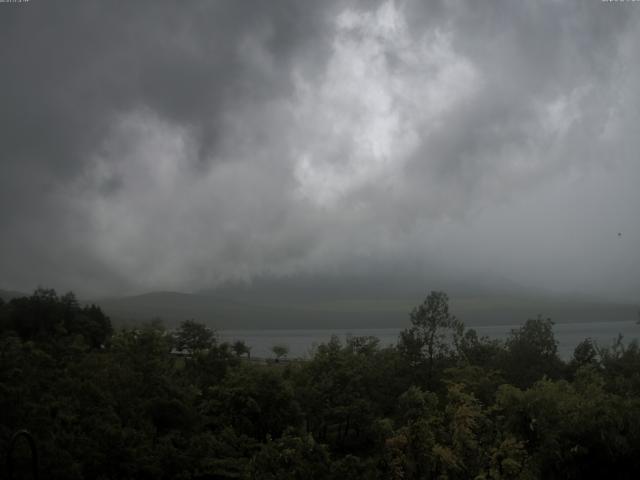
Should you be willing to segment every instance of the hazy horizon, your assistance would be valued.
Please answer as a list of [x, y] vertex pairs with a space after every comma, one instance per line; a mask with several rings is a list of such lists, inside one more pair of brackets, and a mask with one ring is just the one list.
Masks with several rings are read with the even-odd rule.
[[40, 284], [91, 299], [159, 291], [204, 292], [229, 284], [297, 283], [302, 278], [310, 290], [332, 282], [361, 284], [362, 291], [431, 290], [579, 297], [625, 302], [640, 302], [640, 171], [639, 152], [640, 9], [631, 2], [572, 1], [512, 2], [329, 1], [325, 2], [160, 2], [35, 1], [0, 5], [0, 51], [3, 58], [0, 121], [0, 288], [28, 292]]

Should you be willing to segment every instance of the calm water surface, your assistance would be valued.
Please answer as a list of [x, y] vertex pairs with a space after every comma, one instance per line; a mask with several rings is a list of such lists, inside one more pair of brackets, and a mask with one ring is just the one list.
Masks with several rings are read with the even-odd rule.
[[[311, 330], [307, 329], [293, 330], [220, 330], [219, 334], [222, 341], [244, 340], [248, 346], [252, 347], [251, 353], [254, 358], [269, 358], [274, 356], [270, 349], [275, 345], [286, 345], [289, 349], [289, 358], [309, 358], [312, 354], [315, 345], [328, 342], [332, 335], [337, 335], [343, 343], [349, 335], [358, 336], [374, 336], [380, 339], [381, 346], [396, 344], [401, 328], [385, 328], [383, 329], [336, 329], [332, 330], [320, 329]], [[633, 321], [620, 321], [616, 322], [562, 323], [553, 324], [555, 337], [559, 344], [559, 354], [566, 359], [570, 358], [576, 345], [586, 338], [590, 337], [602, 346], [610, 345], [619, 334], [623, 335], [626, 343], [634, 339], [640, 338], [640, 326]], [[477, 332], [479, 336], [486, 336], [496, 339], [505, 339], [512, 330], [520, 327], [520, 325], [500, 325], [498, 326], [479, 326], [473, 327]]]

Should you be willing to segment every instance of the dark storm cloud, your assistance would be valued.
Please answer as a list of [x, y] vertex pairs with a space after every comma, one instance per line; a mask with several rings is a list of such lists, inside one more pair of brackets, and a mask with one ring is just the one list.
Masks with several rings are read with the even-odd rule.
[[[76, 172], [103, 137], [116, 113], [138, 107], [148, 107], [164, 118], [196, 129], [203, 145], [215, 144], [217, 118], [223, 110], [234, 107], [236, 103], [258, 101], [288, 92], [288, 65], [296, 49], [306, 50], [304, 44], [322, 32], [323, 15], [309, 6], [302, 8], [298, 2], [252, 2], [190, 2], [188, 6], [178, 2], [126, 2], [110, 5], [100, 2], [36, 2], [30, 5], [4, 8], [0, 17], [3, 39], [1, 53], [3, 59], [2, 124], [5, 151], [21, 162], [36, 162], [47, 165], [54, 173], [67, 174]], [[239, 55], [240, 44], [250, 41], [258, 42], [265, 53], [272, 56], [276, 69], [268, 75], [252, 70], [253, 66]]]
[[[489, 270], [524, 284], [628, 295], [640, 282], [630, 265], [640, 267], [640, 259], [629, 243], [640, 234], [632, 206], [640, 200], [631, 180], [640, 176], [636, 160], [639, 101], [634, 87], [640, 79], [637, 48], [639, 11], [638, 5], [589, 2], [231, 2], [32, 2], [19, 5], [0, 5], [0, 57], [2, 61], [0, 104], [2, 238], [0, 245], [1, 283], [10, 288], [29, 288], [37, 282], [98, 292], [159, 288], [198, 289], [232, 278], [363, 269], [368, 264], [398, 269], [423, 264], [447, 276], [480, 277]], [[602, 254], [607, 245], [604, 230], [627, 230], [615, 253]], [[606, 281], [583, 282], [588, 269], [597, 268]], [[568, 262], [560, 271], [554, 268], [560, 257]]]
[[[475, 95], [447, 116], [445, 124], [426, 139], [410, 167], [412, 178], [422, 179], [421, 170], [449, 179], [459, 188], [464, 210], [477, 199], [474, 190], [483, 186], [485, 178], [509, 171], [521, 155], [528, 156], [532, 167], [545, 166], [541, 168], [522, 169], [522, 183], [537, 184], [536, 175], [551, 175], [587, 160], [581, 155], [570, 155], [559, 161], [550, 158], [554, 147], [561, 145], [578, 150], [584, 141], [599, 135], [608, 119], [605, 113], [612, 98], [607, 90], [619, 81], [616, 63], [619, 59], [620, 37], [637, 28], [636, 17], [623, 9], [606, 9], [598, 2], [529, 2], [522, 4], [510, 2], [495, 2], [464, 4], [446, 2], [438, 9], [445, 21], [444, 28], [450, 30], [453, 48], [460, 54], [470, 59], [478, 70], [481, 84]], [[576, 118], [566, 120], [576, 122], [570, 132], [549, 131], [552, 119], [545, 117], [545, 109], [563, 108], [565, 103], [575, 109]], [[429, 20], [428, 9], [417, 6], [408, 16], [414, 30], [420, 31]], [[517, 175], [507, 175], [514, 184], [500, 187], [496, 194], [521, 188]], [[575, 137], [567, 141], [562, 137], [565, 133]], [[558, 111], [560, 117], [571, 113]]]
[[[3, 5], [0, 14], [0, 57], [2, 61], [2, 86], [0, 90], [3, 174], [0, 200], [3, 206], [4, 250], [12, 252], [2, 262], [10, 265], [13, 254], [54, 256], [51, 246], [68, 243], [64, 237], [85, 236], [86, 232], [68, 232], [75, 212], [57, 192], [91, 167], [90, 157], [101, 149], [116, 117], [123, 112], [146, 108], [166, 120], [187, 127], [198, 140], [197, 153], [190, 161], [197, 166], [216, 158], [214, 151], [221, 135], [220, 126], [225, 111], [289, 93], [288, 72], [292, 58], [300, 50], [310, 54], [309, 62], [320, 61], [321, 49], [309, 50], [306, 42], [318, 42], [323, 33], [324, 15], [311, 4], [304, 6], [297, 2], [176, 2], [139, 1], [110, 4], [94, 1], [60, 2], [33, 1], [27, 5]], [[253, 43], [274, 62], [270, 72], [258, 71], [253, 63], [243, 57], [242, 47]], [[100, 186], [107, 195], [118, 189], [123, 179], [109, 178]], [[10, 266], [11, 276], [30, 265], [29, 259]], [[55, 261], [50, 257], [47, 265], [53, 272]], [[73, 268], [86, 262], [73, 261]]]

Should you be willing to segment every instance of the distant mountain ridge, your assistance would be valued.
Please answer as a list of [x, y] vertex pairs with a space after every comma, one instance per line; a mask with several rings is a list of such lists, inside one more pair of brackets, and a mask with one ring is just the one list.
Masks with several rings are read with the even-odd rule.
[[[194, 294], [175, 292], [153, 292], [136, 296], [95, 300], [115, 320], [127, 323], [161, 317], [170, 326], [190, 317], [218, 329], [270, 329], [279, 328], [292, 329], [393, 328], [409, 326], [409, 312], [423, 300], [428, 292], [385, 296], [363, 292], [356, 296], [350, 296], [346, 293], [332, 297], [325, 291], [314, 297], [310, 292], [293, 290], [287, 299], [284, 292], [265, 291], [246, 285], [235, 289], [228, 286], [221, 290]], [[560, 323], [637, 320], [637, 305], [570, 298], [505, 294], [451, 295], [451, 311], [469, 326], [519, 324], [530, 318], [541, 315]]]
[[[401, 328], [409, 325], [409, 312], [419, 304], [431, 289], [445, 289], [440, 285], [421, 289], [414, 284], [412, 279], [377, 278], [370, 282], [362, 278], [330, 278], [320, 279], [293, 277], [275, 280], [259, 279], [249, 284], [226, 284], [216, 289], [192, 293], [169, 291], [150, 292], [138, 295], [93, 299], [78, 299], [83, 303], [94, 303], [100, 306], [116, 325], [129, 325], [160, 318], [170, 327], [186, 319], [194, 319], [217, 329], [292, 329]], [[517, 289], [505, 292], [487, 291], [470, 292], [468, 288], [446, 290], [450, 295], [452, 312], [468, 326], [491, 325], [516, 325], [540, 314], [559, 323], [638, 320], [638, 305], [542, 294], [528, 295]], [[27, 294], [8, 290], [0, 290], [0, 298], [6, 300]]]
[[0, 298], [5, 301], [9, 301], [13, 298], [17, 298], [27, 296], [29, 295], [22, 292], [7, 290], [0, 289]]

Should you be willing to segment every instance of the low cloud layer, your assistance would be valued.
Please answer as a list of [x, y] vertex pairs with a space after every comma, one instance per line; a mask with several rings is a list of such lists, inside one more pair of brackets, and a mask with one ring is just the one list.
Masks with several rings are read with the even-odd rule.
[[200, 290], [231, 280], [249, 280], [255, 276], [365, 272], [431, 270], [449, 279], [500, 279], [532, 289], [635, 299], [640, 288], [640, 163], [638, 159], [640, 6], [633, 3], [565, 2], [280, 2], [47, 2], [33, 0], [25, 4], [0, 4], [0, 57], [3, 61], [0, 95], [0, 223], [0, 288], [26, 289], [42, 284], [98, 295], [159, 289]]

